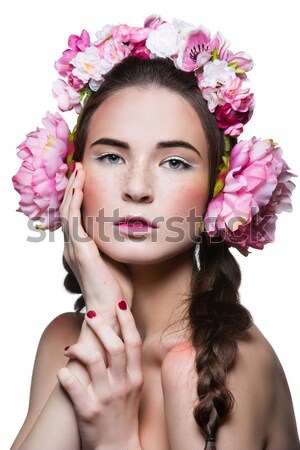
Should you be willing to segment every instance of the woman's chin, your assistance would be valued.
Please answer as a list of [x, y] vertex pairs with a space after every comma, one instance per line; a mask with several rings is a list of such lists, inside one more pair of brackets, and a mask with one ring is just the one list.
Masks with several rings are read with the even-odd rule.
[[138, 246], [134, 249], [130, 248], [126, 248], [119, 245], [115, 246], [111, 244], [105, 245], [102, 243], [98, 247], [101, 253], [102, 253], [115, 261], [128, 265], [139, 265], [144, 266], [155, 265], [161, 263], [170, 262], [174, 257], [174, 264], [177, 260], [178, 265], [178, 257], [186, 255], [188, 253], [192, 262], [192, 255], [194, 251], [194, 247], [195, 243], [191, 243], [187, 246], [173, 247], [167, 246], [163, 250], [163, 245], [150, 247], [146, 249], [143, 245]]

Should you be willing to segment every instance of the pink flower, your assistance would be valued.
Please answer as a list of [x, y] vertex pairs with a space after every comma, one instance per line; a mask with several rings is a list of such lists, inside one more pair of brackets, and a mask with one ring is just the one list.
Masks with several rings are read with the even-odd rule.
[[254, 104], [254, 95], [251, 93], [249, 88], [243, 89], [242, 86], [242, 80], [238, 77], [237, 77], [230, 82], [232, 83], [219, 89], [218, 95], [223, 104], [227, 103], [231, 105], [233, 109], [240, 112], [244, 112], [248, 111], [249, 107]]
[[66, 174], [68, 170], [68, 166], [65, 162], [68, 154], [68, 146], [70, 131], [64, 119], [57, 113], [54, 115], [48, 112], [43, 121], [44, 128], [37, 128], [37, 130], [28, 134], [25, 141], [18, 146], [19, 150], [18, 155], [23, 161], [19, 171], [14, 175], [12, 179], [14, 187], [21, 196], [18, 211], [22, 212], [32, 220], [38, 220], [42, 221], [40, 228], [53, 230], [59, 227], [59, 209], [68, 181]]
[[162, 18], [158, 15], [154, 14], [152, 15], [150, 15], [145, 19], [144, 23], [144, 27], [155, 29], [159, 27], [162, 23], [165, 23], [165, 21], [161, 19]]
[[219, 128], [224, 129], [224, 133], [229, 135], [233, 137], [237, 137], [241, 134], [243, 130], [243, 126], [249, 121], [253, 113], [253, 109], [249, 108], [247, 111], [243, 112], [237, 111], [233, 109], [231, 105], [227, 103], [227, 104], [217, 107], [216, 112], [216, 118]]
[[112, 32], [112, 36], [114, 39], [118, 39], [120, 41], [124, 43], [129, 41], [130, 39], [130, 28], [128, 25], [124, 24], [123, 26], [123, 24], [113, 28]]
[[74, 58], [75, 58], [78, 52], [83, 52], [90, 44], [90, 38], [89, 33], [85, 30], [83, 30], [80, 36], [75, 35], [71, 35], [68, 40], [68, 44], [70, 48], [64, 51], [63, 55], [60, 59], [55, 62], [55, 67], [59, 74], [64, 77], [69, 77], [71, 74], [74, 67], [70, 62]]
[[138, 44], [142, 42], [145, 43], [145, 42], [148, 37], [151, 30], [150, 28], [132, 27], [127, 26], [129, 25], [120, 25], [114, 28], [113, 33], [112, 32], [113, 38], [117, 39], [123, 43], [129, 42], [133, 44]]
[[149, 28], [131, 27], [130, 28], [130, 43], [136, 44], [145, 43], [145, 42], [147, 39], [151, 30]]
[[247, 53], [243, 52], [239, 52], [235, 54], [234, 54], [230, 51], [228, 51], [227, 57], [226, 59], [228, 63], [237, 63], [238, 68], [241, 69], [246, 72], [251, 70], [253, 67], [253, 61], [251, 57]]
[[82, 107], [80, 101], [80, 94], [73, 88], [67, 84], [64, 80], [58, 79], [53, 83], [52, 90], [53, 96], [57, 99], [59, 108], [62, 111], [69, 111], [73, 109], [78, 113], [81, 113]]
[[125, 45], [117, 40], [113, 39], [109, 39], [104, 42], [98, 47], [99, 57], [100, 62], [99, 65], [99, 69], [100, 73], [104, 75], [110, 70], [111, 70], [114, 65], [121, 61], [130, 54], [132, 47], [131, 45]]
[[228, 49], [231, 43], [219, 32], [211, 38], [209, 30], [201, 26], [196, 29], [188, 30], [185, 34], [184, 39], [181, 39], [181, 44], [178, 56], [177, 63], [178, 68], [187, 71], [193, 71], [206, 65], [211, 59], [214, 51], [216, 52], [220, 61], [227, 61]]
[[209, 49], [211, 52], [215, 49], [217, 50], [219, 59], [223, 61], [223, 60], [227, 60], [228, 49], [230, 45], [230, 42], [219, 32], [217, 32], [215, 36], [212, 39], [209, 44]]
[[136, 56], [140, 58], [149, 59], [150, 59], [151, 52], [150, 51], [143, 42], [139, 44], [135, 45], [131, 52], [130, 53], [131, 56]]
[[292, 211], [290, 198], [295, 185], [289, 180], [295, 175], [289, 172], [289, 168], [286, 163], [281, 157], [282, 149], [275, 146], [273, 142], [268, 140], [262, 141], [254, 137], [249, 141], [241, 141], [235, 145], [231, 152], [230, 161], [230, 169], [225, 179], [224, 189], [209, 203], [205, 218], [205, 228], [210, 236], [219, 236], [243, 252], [247, 251], [247, 247], [262, 248], [267, 243], [274, 241], [276, 215], [282, 211]]
[[184, 38], [180, 42], [180, 46], [177, 59], [176, 60], [176, 64], [179, 69], [186, 71], [193, 71], [202, 66], [206, 64], [211, 58], [211, 51], [209, 50], [210, 36], [210, 32], [204, 27], [201, 26], [196, 29], [191, 30], [186, 33]]

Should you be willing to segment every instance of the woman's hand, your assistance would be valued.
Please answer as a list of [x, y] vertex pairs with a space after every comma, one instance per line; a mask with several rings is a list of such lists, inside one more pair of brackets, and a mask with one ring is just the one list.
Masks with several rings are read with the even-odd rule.
[[60, 207], [60, 213], [65, 242], [64, 245], [64, 256], [67, 263], [72, 270], [79, 284], [87, 306], [87, 309], [96, 308], [110, 321], [116, 321], [114, 304], [117, 299], [125, 298], [130, 307], [132, 303], [133, 291], [133, 287], [128, 270], [124, 264], [115, 261], [105, 255], [101, 254], [99, 249], [91, 237], [85, 231], [81, 222], [81, 206], [83, 198], [83, 189], [85, 177], [85, 172], [81, 163], [77, 162], [75, 169], [70, 178], [65, 193], [63, 201]]
[[122, 300], [120, 307], [116, 304], [116, 315], [119, 321], [123, 340], [116, 334], [100, 313], [91, 310], [86, 314], [85, 319], [90, 328], [106, 349], [109, 364], [106, 368], [102, 354], [81, 343], [74, 344], [65, 351], [65, 355], [70, 358], [75, 358], [84, 365], [89, 374], [90, 382], [85, 385], [81, 383], [71, 369], [66, 367], [60, 369], [57, 376], [59, 381], [71, 399], [77, 419], [82, 445], [82, 450], [141, 450], [138, 432], [138, 415], [143, 378], [141, 353], [142, 345], [141, 338], [136, 327], [134, 318], [129, 308], [123, 309], [127, 304]]

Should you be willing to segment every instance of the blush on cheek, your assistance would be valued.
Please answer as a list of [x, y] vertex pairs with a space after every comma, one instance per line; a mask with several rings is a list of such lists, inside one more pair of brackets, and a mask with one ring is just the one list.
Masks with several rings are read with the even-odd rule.
[[87, 223], [87, 217], [90, 222], [94, 222], [95, 227], [95, 221], [98, 217], [98, 221], [106, 215], [111, 218], [112, 213], [112, 209], [116, 202], [115, 196], [115, 190], [111, 188], [111, 183], [104, 177], [96, 176], [92, 176], [91, 173], [84, 186], [83, 192], [82, 211], [83, 219], [84, 223]]
[[208, 197], [208, 189], [204, 187], [197, 187], [197, 189], [194, 187], [185, 187], [177, 197], [177, 207], [186, 211], [190, 209], [195, 209], [198, 215], [202, 215], [206, 211], [204, 211]]

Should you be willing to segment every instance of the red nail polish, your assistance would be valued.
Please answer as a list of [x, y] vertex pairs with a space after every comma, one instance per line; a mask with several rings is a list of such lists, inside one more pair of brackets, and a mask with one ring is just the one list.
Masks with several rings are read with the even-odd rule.
[[118, 305], [121, 310], [125, 310], [127, 309], [127, 305], [125, 301], [123, 300], [122, 300], [118, 302]]
[[92, 310], [89, 310], [86, 315], [87, 315], [88, 319], [89, 317], [90, 319], [95, 317], [96, 316], [96, 312]]
[[66, 346], [64, 349], [64, 351], [67, 351], [70, 347], [71, 346]]
[[72, 195], [74, 195], [75, 188], [73, 188], [72, 191]]

